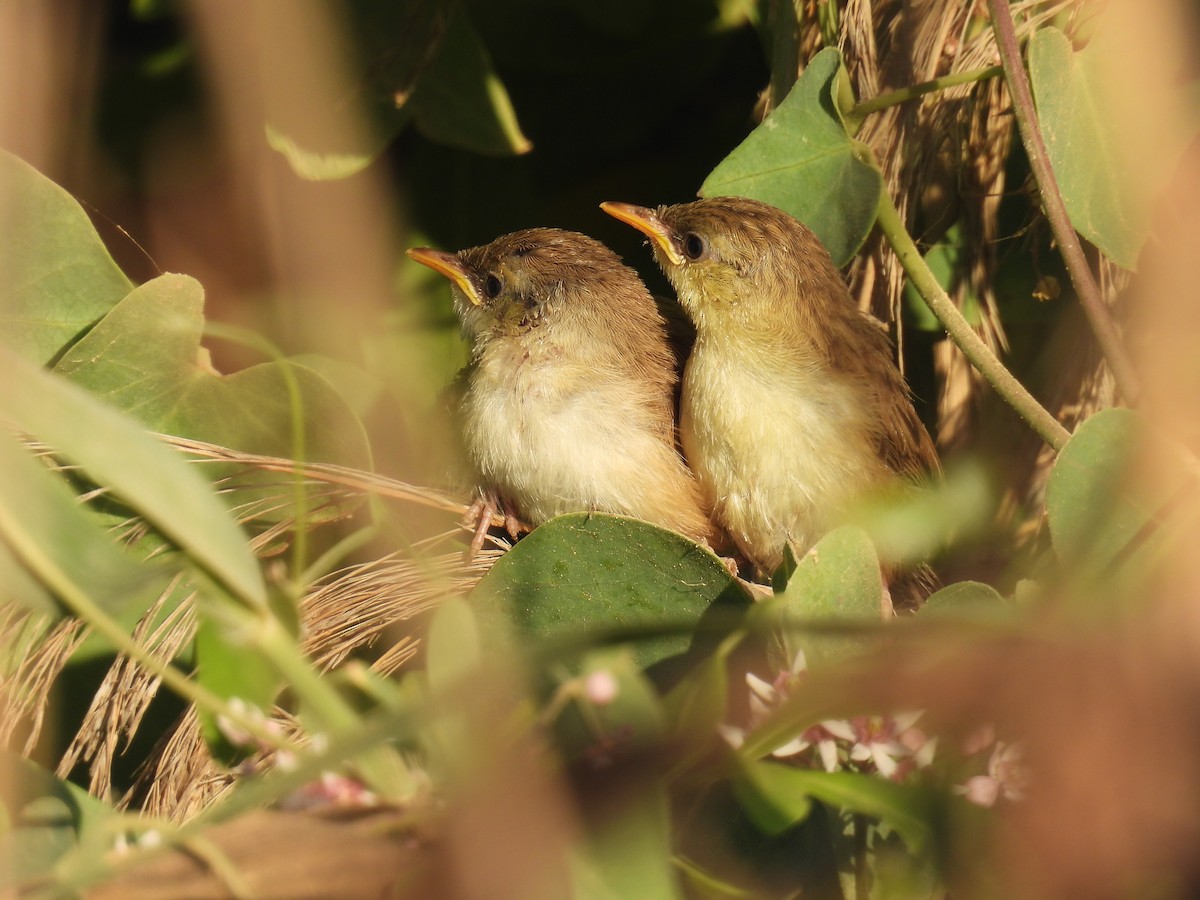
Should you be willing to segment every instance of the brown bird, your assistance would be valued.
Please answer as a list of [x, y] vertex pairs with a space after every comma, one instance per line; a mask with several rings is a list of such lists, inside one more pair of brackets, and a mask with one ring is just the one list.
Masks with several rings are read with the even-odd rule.
[[473, 511], [480, 515], [471, 551], [479, 548], [494, 510], [501, 510], [514, 537], [517, 518], [534, 527], [557, 515], [577, 511], [597, 511], [635, 516], [700, 541], [709, 537], [712, 526], [702, 504], [700, 487], [677, 449], [673, 398], [678, 380], [675, 357], [668, 343], [665, 322], [640, 278], [606, 246], [581, 234], [544, 227], [505, 235], [487, 245], [450, 253], [419, 247], [407, 251], [410, 257], [451, 279], [455, 308], [470, 346], [470, 362], [458, 377], [457, 417], [482, 498]]
[[680, 424], [684, 452], [703, 485], [717, 522], [726, 529], [749, 560], [765, 573], [777, 568], [789, 543], [799, 555], [843, 519], [854, 503], [875, 490], [906, 480], [918, 482], [939, 469], [936, 451], [913, 406], [909, 390], [894, 361], [890, 339], [855, 303], [825, 248], [808, 228], [777, 208], [751, 199], [723, 197], [652, 209], [612, 202], [601, 204], [604, 211], [644, 232], [698, 333], [683, 377]]

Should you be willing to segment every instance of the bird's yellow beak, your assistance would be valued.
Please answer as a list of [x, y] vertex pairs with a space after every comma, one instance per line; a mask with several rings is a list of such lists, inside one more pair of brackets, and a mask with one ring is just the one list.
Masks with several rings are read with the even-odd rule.
[[456, 254], [425, 248], [410, 248], [405, 252], [410, 258], [436, 271], [451, 280], [462, 292], [473, 306], [481, 306], [481, 300], [473, 283], [469, 272]]
[[684, 258], [675, 244], [673, 230], [662, 221], [654, 210], [626, 203], [607, 201], [600, 204], [601, 209], [613, 217], [630, 225], [647, 235], [659, 248], [672, 264], [679, 265], [684, 262]]

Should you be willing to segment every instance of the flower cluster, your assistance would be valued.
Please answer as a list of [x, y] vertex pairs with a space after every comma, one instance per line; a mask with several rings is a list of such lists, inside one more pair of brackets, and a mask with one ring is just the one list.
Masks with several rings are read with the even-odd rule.
[[[873, 773], [896, 782], [930, 766], [937, 751], [938, 738], [928, 736], [917, 724], [923, 713], [916, 711], [882, 715], [867, 715], [820, 721], [772, 751], [771, 756], [811, 768], [821, 767], [828, 772], [843, 771]], [[997, 741], [993, 728], [987, 726], [976, 731], [961, 750], [968, 759], [990, 750], [986, 774], [974, 775], [955, 788], [955, 792], [974, 804], [991, 807], [998, 799], [1021, 800], [1028, 780], [1019, 744]], [[808, 674], [804, 653], [799, 651], [788, 669], [769, 681], [748, 673], [750, 717], [749, 731], [759, 727], [804, 681]], [[747, 730], [726, 725], [719, 728], [724, 739], [734, 748], [742, 746]]]

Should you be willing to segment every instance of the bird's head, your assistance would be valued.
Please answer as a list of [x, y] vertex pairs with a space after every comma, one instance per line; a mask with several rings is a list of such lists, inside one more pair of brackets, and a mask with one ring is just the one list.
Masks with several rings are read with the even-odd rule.
[[597, 304], [622, 274], [637, 279], [606, 246], [582, 234], [549, 228], [534, 228], [505, 235], [488, 244], [451, 253], [425, 248], [411, 248], [406, 253], [413, 259], [433, 269], [451, 280], [455, 308], [467, 336], [474, 342], [501, 336], [519, 335]]
[[681, 303], [701, 327], [706, 319], [751, 318], [769, 320], [789, 311], [801, 297], [818, 304], [827, 296], [828, 279], [841, 279], [824, 248], [810, 230], [788, 214], [766, 203], [742, 197], [718, 197], [653, 209], [610, 201], [600, 205], [607, 213], [647, 234], [658, 262], [673, 285]]

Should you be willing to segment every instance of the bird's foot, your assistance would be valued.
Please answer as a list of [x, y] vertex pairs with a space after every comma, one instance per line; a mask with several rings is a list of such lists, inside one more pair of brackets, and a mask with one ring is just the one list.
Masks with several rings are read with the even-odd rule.
[[464, 523], [473, 527], [472, 532], [472, 539], [465, 554], [465, 562], [471, 562], [482, 548], [495, 518], [502, 518], [505, 531], [514, 541], [522, 531], [530, 531], [529, 527], [520, 521], [507, 504], [495, 491], [482, 489], [464, 516]]

